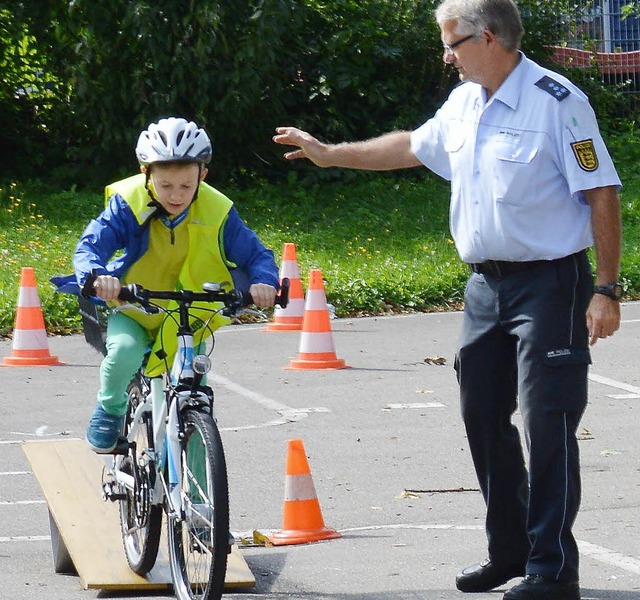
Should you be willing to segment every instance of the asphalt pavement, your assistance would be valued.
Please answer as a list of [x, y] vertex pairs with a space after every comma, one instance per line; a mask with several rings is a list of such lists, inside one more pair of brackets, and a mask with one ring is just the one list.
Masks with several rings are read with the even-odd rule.
[[[474, 475], [459, 413], [457, 386], [452, 366], [461, 313], [435, 313], [331, 321], [336, 353], [350, 369], [302, 371], [285, 368], [298, 354], [300, 332], [270, 333], [260, 324], [231, 326], [219, 332], [213, 357], [217, 413], [227, 456], [231, 501], [231, 527], [238, 537], [249, 539], [254, 530], [269, 534], [282, 526], [287, 441], [302, 438], [326, 526], [341, 532], [341, 539], [303, 545], [271, 547], [249, 545], [240, 549], [257, 581], [253, 588], [228, 593], [229, 598], [344, 600], [402, 599], [451, 600], [468, 597], [454, 589], [455, 573], [485, 556], [484, 508]], [[0, 598], [63, 600], [102, 598], [171, 598], [171, 593], [112, 593], [81, 589], [78, 577], [54, 573], [47, 507], [20, 445], [27, 441], [81, 438], [94, 405], [100, 355], [85, 344], [81, 336], [49, 337], [49, 350], [67, 364], [53, 367], [0, 367]], [[624, 303], [621, 331], [593, 347], [589, 405], [580, 427], [584, 501], [574, 530], [580, 545], [583, 599], [640, 600], [640, 474], [637, 407], [640, 402], [640, 303]], [[500, 600], [503, 591], [472, 595], [474, 600]], [[0, 359], [11, 354], [11, 340], [0, 341]]]

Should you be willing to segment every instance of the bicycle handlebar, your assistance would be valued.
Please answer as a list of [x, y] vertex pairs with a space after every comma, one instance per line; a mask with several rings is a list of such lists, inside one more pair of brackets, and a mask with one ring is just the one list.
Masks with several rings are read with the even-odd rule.
[[[146, 289], [138, 284], [129, 284], [121, 288], [118, 298], [123, 301], [137, 303], [147, 308], [154, 308], [150, 301], [154, 300], [173, 300], [181, 304], [190, 304], [197, 301], [206, 302], [221, 302], [233, 314], [239, 309], [254, 303], [250, 293], [236, 290], [225, 291], [221, 284], [213, 283], [204, 283], [202, 293], [189, 290], [167, 291], [155, 291]], [[289, 278], [283, 278], [281, 282], [281, 289], [275, 300], [275, 304], [285, 309], [288, 303], [289, 285]], [[96, 296], [94, 283], [98, 276], [94, 270], [86, 281], [81, 292], [83, 297], [87, 298]]]

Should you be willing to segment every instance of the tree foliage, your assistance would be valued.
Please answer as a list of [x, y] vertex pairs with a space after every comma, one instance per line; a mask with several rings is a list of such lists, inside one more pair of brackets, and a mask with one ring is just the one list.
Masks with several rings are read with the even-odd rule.
[[[155, 0], [129, 0], [125, 2], [98, 2], [87, 0], [14, 0], [9, 8], [0, 9], [0, 62], [2, 82], [0, 105], [0, 142], [14, 149], [15, 162], [3, 165], [5, 169], [57, 170], [78, 184], [90, 178], [93, 169], [97, 181], [136, 168], [133, 148], [140, 130], [152, 121], [171, 115], [185, 116], [206, 128], [214, 142], [214, 178], [257, 172], [273, 177], [285, 168], [271, 137], [277, 125], [296, 124], [331, 139], [362, 139], [391, 129], [415, 127], [431, 115], [457, 80], [454, 73], [443, 66], [440, 34], [432, 16], [437, 0]], [[566, 0], [521, 0], [526, 29], [525, 52], [540, 61], [547, 57], [549, 43], [557, 37], [558, 17], [568, 4]]]
[[54, 148], [57, 144], [54, 140], [60, 131], [55, 119], [66, 110], [70, 92], [70, 85], [58, 78], [52, 65], [53, 55], [50, 39], [46, 35], [36, 36], [39, 27], [33, 25], [47, 13], [45, 1], [35, 12], [18, 3], [11, 9], [0, 5], [0, 142], [3, 154], [2, 171], [20, 174], [30, 169], [37, 170], [56, 159]]

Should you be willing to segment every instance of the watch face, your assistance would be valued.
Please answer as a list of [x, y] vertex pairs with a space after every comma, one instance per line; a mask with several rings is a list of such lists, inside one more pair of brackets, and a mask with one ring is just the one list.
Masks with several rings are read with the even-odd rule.
[[622, 285], [618, 282], [612, 284], [600, 286], [596, 286], [594, 289], [595, 292], [609, 297], [616, 300], [620, 300], [624, 294], [624, 290]]
[[618, 283], [616, 283], [611, 286], [612, 296], [614, 298], [618, 300], [622, 298], [624, 291], [622, 285]]

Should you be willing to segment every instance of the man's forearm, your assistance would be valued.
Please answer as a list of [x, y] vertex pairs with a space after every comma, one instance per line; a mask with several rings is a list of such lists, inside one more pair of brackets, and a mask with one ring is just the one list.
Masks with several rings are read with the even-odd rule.
[[364, 141], [351, 143], [343, 143], [326, 146], [328, 166], [363, 170], [382, 171], [414, 167], [421, 165], [411, 150], [410, 132], [403, 132], [390, 133], [379, 137]]
[[621, 246], [621, 217], [620, 204], [615, 187], [608, 187], [598, 188], [585, 192], [591, 208], [591, 219], [596, 257], [596, 283], [601, 286], [617, 281], [619, 277]]

